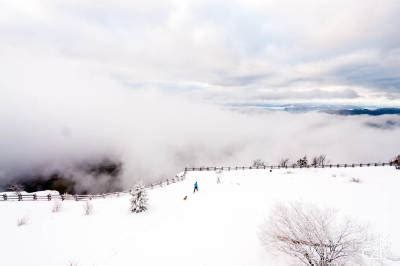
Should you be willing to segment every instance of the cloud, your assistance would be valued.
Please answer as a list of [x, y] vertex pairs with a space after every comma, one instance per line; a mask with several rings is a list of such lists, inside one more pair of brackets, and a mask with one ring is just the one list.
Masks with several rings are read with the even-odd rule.
[[0, 72], [3, 77], [0, 81], [0, 133], [0, 149], [7, 152], [0, 157], [0, 178], [4, 183], [17, 175], [29, 173], [35, 169], [66, 169], [77, 163], [106, 156], [120, 159], [124, 164], [124, 185], [128, 187], [140, 179], [153, 180], [170, 176], [188, 165], [247, 164], [257, 157], [274, 163], [281, 157], [298, 157], [307, 154], [327, 153], [334, 162], [386, 160], [398, 151], [398, 127], [386, 131], [365, 125], [384, 124], [383, 118], [339, 117], [322, 114], [297, 114], [261, 112], [240, 112], [228, 110], [223, 106], [237, 103], [286, 102], [365, 104], [384, 106], [399, 106], [399, 2], [394, 0], [380, 1], [288, 1], [164, 1], [87, 1], [37, 0], [31, 1], [0, 1]]
[[[86, 161], [95, 161], [105, 157], [120, 160], [124, 164], [122, 180], [122, 185], [127, 188], [139, 180], [150, 181], [171, 177], [186, 166], [250, 164], [253, 159], [260, 158], [274, 164], [282, 157], [289, 157], [293, 160], [305, 154], [314, 155], [326, 152], [333, 162], [386, 161], [394, 155], [400, 147], [396, 145], [400, 128], [396, 127], [391, 130], [370, 127], [367, 123], [383, 124], [387, 116], [381, 118], [357, 117], [345, 117], [314, 113], [302, 114], [293, 114], [281, 112], [248, 112], [232, 111], [220, 106], [156, 88], [144, 89], [126, 86], [110, 76], [100, 76], [95, 68], [59, 55], [55, 56], [44, 53], [17, 53], [18, 49], [10, 48], [5, 52], [0, 70], [7, 79], [2, 79], [0, 97], [3, 101], [0, 110], [1, 126], [0, 150], [5, 151], [0, 159], [1, 178], [0, 183], [5, 183], [20, 175], [28, 175], [35, 171], [71, 171], [71, 167]], [[76, 179], [86, 188], [92, 177], [83, 175]], [[397, 122], [396, 117], [390, 119]]]
[[[121, 82], [141, 85], [148, 87], [154, 84], [168, 84], [163, 88], [197, 86], [197, 96], [207, 99], [223, 91], [222, 102], [228, 99], [235, 101], [238, 95], [257, 94], [258, 90], [283, 91], [299, 90], [301, 93], [291, 93], [292, 97], [299, 95], [299, 101], [304, 90], [329, 91], [331, 87], [347, 86], [359, 96], [352, 99], [358, 103], [399, 106], [397, 98], [400, 77], [398, 59], [400, 39], [398, 11], [400, 6], [397, 0], [329, 1], [302, 0], [295, 3], [291, 1], [204, 1], [122, 1], [57, 1], [35, 0], [28, 4], [23, 1], [1, 1], [0, 39], [3, 46], [17, 47], [23, 52], [34, 50], [49, 50], [67, 57], [71, 60], [89, 65]], [[340, 103], [340, 98], [333, 95], [334, 100]], [[265, 93], [261, 93], [260, 97], [265, 98]]]

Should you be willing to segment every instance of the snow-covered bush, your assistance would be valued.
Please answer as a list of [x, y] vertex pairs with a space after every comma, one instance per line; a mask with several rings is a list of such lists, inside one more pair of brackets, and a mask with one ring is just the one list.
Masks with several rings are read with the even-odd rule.
[[19, 217], [17, 220], [17, 226], [22, 226], [27, 224], [29, 220], [30, 219], [26, 216], [22, 216], [24, 217]]
[[130, 208], [131, 212], [140, 213], [138, 212], [146, 211], [148, 206], [147, 207], [148, 203], [147, 193], [144, 186], [142, 185], [138, 185], [130, 192], [132, 196], [130, 200], [131, 206], [130, 204]]
[[59, 212], [60, 211], [62, 206], [61, 201], [57, 200], [56, 199], [53, 203], [52, 210], [53, 213]]
[[257, 159], [253, 161], [252, 166], [252, 167], [261, 168], [266, 167], [266, 163], [260, 159]]
[[270, 217], [261, 228], [260, 233], [260, 238], [263, 244], [270, 250], [274, 250], [282, 253], [307, 265], [338, 265], [355, 263], [359, 256], [362, 250], [368, 244], [368, 237], [365, 229], [347, 219], [340, 220], [336, 219], [336, 211], [329, 209], [321, 209], [312, 205], [307, 205], [297, 202], [292, 204], [282, 205], [277, 205], [271, 213]]
[[354, 177], [350, 179], [350, 182], [355, 183], [361, 183], [361, 180], [358, 178], [354, 178]]
[[86, 200], [83, 206], [84, 211], [84, 215], [86, 215], [87, 216], [92, 214], [93, 212], [93, 206], [91, 202], [89, 201], [91, 200], [87, 200], [87, 202]]

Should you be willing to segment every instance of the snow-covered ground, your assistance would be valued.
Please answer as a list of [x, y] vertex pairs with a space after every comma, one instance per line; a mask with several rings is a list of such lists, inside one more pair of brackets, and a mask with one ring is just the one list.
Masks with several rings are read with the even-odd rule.
[[[0, 202], [0, 265], [28, 265], [32, 266], [77, 265], [172, 265], [176, 266], [199, 265], [286, 265], [287, 261], [266, 251], [261, 244], [257, 234], [260, 226], [275, 203], [300, 200], [338, 209], [342, 214], [352, 217], [360, 223], [369, 225], [370, 230], [378, 235], [382, 246], [390, 245], [390, 250], [385, 249], [382, 255], [388, 257], [383, 262], [389, 265], [396, 265], [396, 259], [400, 258], [400, 209], [398, 205], [400, 197], [400, 171], [392, 167], [371, 167], [367, 168], [313, 169], [267, 170], [240, 170], [220, 173], [222, 184], [217, 184], [217, 174], [213, 172], [188, 172], [185, 181], [149, 191], [149, 211], [135, 215], [129, 212], [129, 196], [125, 195], [118, 198], [98, 199], [91, 201], [93, 205], [93, 215], [84, 216], [83, 202], [64, 201], [60, 212], [52, 212], [53, 202]], [[27, 225], [17, 226], [17, 219], [25, 216], [28, 220]], [[199, 184], [199, 193], [192, 194], [193, 184], [196, 179]], [[378, 261], [370, 260], [363, 263], [379, 265]], [[351, 178], [360, 178], [360, 183], [349, 182]], [[188, 199], [182, 200], [186, 194]]]

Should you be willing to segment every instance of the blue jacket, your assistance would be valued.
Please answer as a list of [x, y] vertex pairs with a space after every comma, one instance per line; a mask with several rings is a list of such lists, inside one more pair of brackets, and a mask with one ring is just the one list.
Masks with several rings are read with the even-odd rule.
[[198, 185], [197, 180], [194, 185], [194, 188], [198, 188]]

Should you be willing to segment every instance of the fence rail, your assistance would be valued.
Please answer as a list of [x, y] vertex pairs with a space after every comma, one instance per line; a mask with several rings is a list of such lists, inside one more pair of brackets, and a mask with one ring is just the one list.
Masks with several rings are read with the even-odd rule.
[[[62, 200], [60, 201], [69, 200], [82, 201], [86, 200], [99, 199], [103, 199], [113, 197], [118, 197], [122, 195], [125, 195], [130, 193], [129, 189], [128, 191], [114, 192], [110, 193], [96, 194], [87, 194], [83, 195], [75, 194], [76, 195], [68, 194], [50, 194], [44, 195], [42, 194], [38, 195], [34, 193], [25, 194], [21, 192], [14, 192], [0, 193], [0, 201], [41, 201]], [[183, 175], [157, 182], [146, 185], [145, 188], [152, 189], [158, 187], [162, 187], [165, 185], [169, 185], [184, 180], [185, 175]]]
[[273, 165], [243, 166], [227, 166], [229, 167], [223, 166], [219, 167], [215, 166], [209, 167], [211, 166], [205, 167], [186, 167], [184, 172], [193, 171], [219, 171], [217, 170], [226, 171], [239, 170], [262, 169], [287, 169], [292, 168], [290, 169], [299, 168], [351, 168], [360, 167], [387, 166], [391, 166], [396, 165], [391, 162], [385, 163], [362, 163], [340, 164], [336, 164], [314, 165], [315, 166], [307, 165], [308, 166], [288, 165], [284, 166], [278, 165]]

